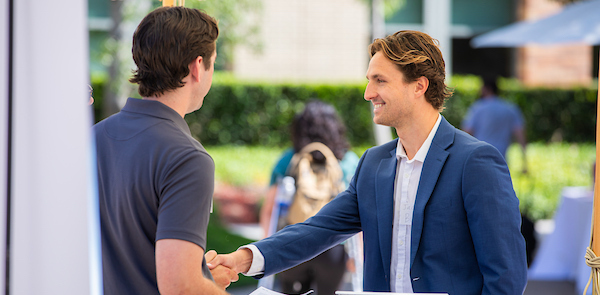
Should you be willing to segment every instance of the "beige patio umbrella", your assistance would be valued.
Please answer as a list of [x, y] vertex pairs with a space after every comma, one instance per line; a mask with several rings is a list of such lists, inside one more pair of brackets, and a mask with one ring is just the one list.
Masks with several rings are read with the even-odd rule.
[[[474, 48], [487, 47], [518, 47], [530, 44], [543, 45], [552, 45], [574, 43], [593, 45], [600, 45], [600, 18], [597, 14], [600, 10], [600, 0], [590, 0], [586, 1], [579, 1], [564, 7], [562, 11], [548, 17], [535, 21], [524, 21], [515, 23], [481, 35], [473, 39], [471, 44]], [[600, 254], [600, 189], [597, 176], [594, 185], [594, 194], [592, 226], [590, 245], [587, 250], [585, 261], [592, 269], [592, 290], [594, 295], [600, 295], [600, 257], [596, 257]], [[600, 159], [600, 129], [597, 124], [600, 120], [600, 104], [597, 103], [596, 144], [596, 159]], [[600, 175], [600, 165], [596, 165], [596, 175]]]

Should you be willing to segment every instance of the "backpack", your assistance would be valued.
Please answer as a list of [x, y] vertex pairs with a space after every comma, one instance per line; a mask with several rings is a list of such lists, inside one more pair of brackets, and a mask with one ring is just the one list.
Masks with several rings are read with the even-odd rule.
[[[296, 190], [287, 215], [287, 220], [288, 224], [292, 224], [303, 222], [314, 215], [325, 205], [345, 189], [343, 181], [343, 173], [340, 165], [337, 159], [331, 150], [325, 144], [318, 142], [313, 142], [304, 147], [301, 151], [295, 154], [292, 159], [288, 168], [287, 174], [291, 176], [295, 179]], [[312, 152], [320, 151], [325, 157], [325, 163], [316, 163], [313, 159]]]

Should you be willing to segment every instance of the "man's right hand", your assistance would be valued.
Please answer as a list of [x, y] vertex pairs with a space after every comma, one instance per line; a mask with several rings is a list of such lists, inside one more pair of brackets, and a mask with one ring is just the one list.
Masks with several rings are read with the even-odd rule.
[[208, 266], [211, 271], [219, 266], [224, 266], [238, 273], [247, 273], [249, 270], [252, 263], [253, 257], [252, 250], [245, 248], [243, 248], [228, 254], [219, 254], [210, 260], [207, 259]]
[[[233, 282], [237, 282], [239, 278], [237, 272], [229, 268], [222, 265], [220, 265], [210, 270], [214, 280], [217, 285], [224, 290]], [[217, 256], [217, 252], [213, 250], [209, 250], [205, 255], [206, 262], [213, 260]]]

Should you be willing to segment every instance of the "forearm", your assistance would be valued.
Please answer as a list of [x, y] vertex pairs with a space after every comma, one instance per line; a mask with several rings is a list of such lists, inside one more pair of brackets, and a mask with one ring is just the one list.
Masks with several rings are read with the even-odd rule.
[[249, 271], [253, 261], [253, 254], [251, 250], [247, 248], [241, 248], [243, 249], [239, 249], [231, 254], [234, 262], [235, 267], [231, 267], [234, 271], [245, 274]]
[[163, 295], [177, 294], [178, 295], [185, 294], [189, 294], [224, 295], [229, 294], [221, 288], [217, 286], [214, 282], [204, 277], [197, 278], [197, 280], [182, 284], [174, 284], [174, 282], [163, 282], [158, 285], [160, 294]]
[[202, 264], [204, 252], [202, 248], [197, 245], [187, 241], [171, 239], [163, 239], [156, 242], [156, 274], [158, 287], [160, 294], [228, 294], [223, 290], [225, 286], [220, 287], [214, 282], [203, 275], [202, 268]]
[[278, 186], [274, 185], [269, 188], [265, 197], [265, 200], [260, 211], [260, 224], [262, 229], [264, 233], [264, 237], [267, 237], [269, 234], [269, 229], [272, 216], [273, 209], [275, 202], [275, 200], [277, 187]]

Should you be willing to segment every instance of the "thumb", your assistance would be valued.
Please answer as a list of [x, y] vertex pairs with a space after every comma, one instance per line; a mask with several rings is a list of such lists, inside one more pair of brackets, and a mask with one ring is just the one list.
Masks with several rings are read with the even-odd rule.
[[211, 261], [217, 256], [217, 252], [214, 250], [210, 250], [205, 254], [205, 258], [207, 262], [207, 263]]

